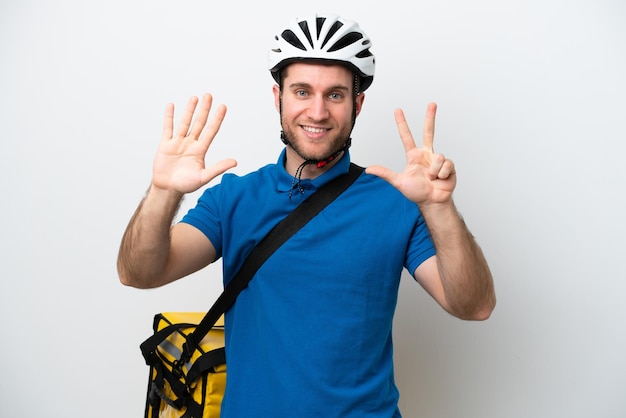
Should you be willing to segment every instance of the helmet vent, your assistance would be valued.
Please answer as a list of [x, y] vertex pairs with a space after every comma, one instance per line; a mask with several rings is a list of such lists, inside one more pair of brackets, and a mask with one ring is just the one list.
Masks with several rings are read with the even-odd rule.
[[295, 35], [293, 31], [292, 31], [288, 29], [284, 31], [283, 31], [281, 35], [282, 38], [294, 47], [304, 51], [306, 51], [306, 47], [300, 42], [299, 38]]
[[[322, 43], [322, 49], [330, 39], [343, 25], [343, 23], [338, 21], [335, 21], [329, 29], [327, 34], [323, 42]], [[326, 19], [324, 18], [318, 18], [317, 21], [317, 38], [319, 39], [321, 32], [323, 24], [324, 23]]]
[[358, 58], [364, 58], [369, 57], [373, 55], [369, 49], [364, 49], [364, 50], [355, 55]]
[[333, 52], [344, 48], [354, 43], [363, 38], [363, 35], [357, 32], [351, 32], [344, 36], [331, 47], [327, 50], [330, 52]]
[[311, 48], [313, 48], [313, 43], [311, 34], [308, 26], [308, 22], [306, 21], [301, 21], [303, 22], [299, 22], [299, 26], [300, 26], [308, 41]]
[[326, 20], [326, 18], [324, 17], [317, 17], [316, 20], [316, 39], [319, 39], [320, 35], [323, 25]]

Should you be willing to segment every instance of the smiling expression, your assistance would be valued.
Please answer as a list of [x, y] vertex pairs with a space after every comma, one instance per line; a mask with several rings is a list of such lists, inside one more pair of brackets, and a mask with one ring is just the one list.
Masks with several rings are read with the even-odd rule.
[[[328, 65], [304, 63], [294, 63], [285, 68], [282, 92], [276, 84], [274, 88], [275, 104], [281, 115], [281, 127], [291, 146], [287, 148], [287, 170], [291, 172], [290, 167], [296, 167], [306, 160], [323, 160], [341, 149], [350, 135], [352, 128], [353, 84], [353, 73], [342, 65]], [[365, 95], [361, 94], [356, 97], [356, 115], [360, 112]]]

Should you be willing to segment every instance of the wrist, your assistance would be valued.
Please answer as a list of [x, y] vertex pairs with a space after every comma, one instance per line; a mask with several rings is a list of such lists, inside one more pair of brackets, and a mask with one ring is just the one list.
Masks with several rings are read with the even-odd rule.
[[452, 199], [445, 202], [441, 202], [425, 204], [418, 205], [419, 208], [422, 214], [425, 218], [430, 217], [435, 217], [455, 215], [460, 218], [460, 216]]
[[147, 191], [147, 196], [149, 195], [161, 201], [166, 202], [171, 202], [175, 201], [178, 202], [182, 200], [184, 196], [184, 193], [178, 191], [156, 186], [153, 181]]
[[155, 185], [151, 184], [147, 191], [144, 201], [144, 206], [147, 206], [148, 210], [158, 215], [163, 214], [164, 216], [173, 218], [178, 210], [184, 197], [184, 193], [162, 188]]
[[452, 200], [442, 203], [434, 203], [420, 207], [423, 218], [428, 228], [432, 235], [438, 235], [443, 234], [445, 235], [458, 233], [466, 228], [463, 218], [458, 211], [454, 202]]

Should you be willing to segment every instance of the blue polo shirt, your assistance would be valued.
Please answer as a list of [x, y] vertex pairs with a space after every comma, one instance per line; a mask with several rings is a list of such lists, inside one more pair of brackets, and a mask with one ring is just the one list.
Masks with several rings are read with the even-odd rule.
[[[436, 254], [429, 233], [417, 207], [383, 179], [363, 173], [354, 184], [284, 244], [266, 261], [226, 315], [227, 387], [222, 406], [222, 418], [359, 417], [400, 417], [397, 405], [399, 395], [394, 381], [392, 349], [392, 325], [402, 268], [412, 273], [424, 260]], [[228, 283], [251, 250], [276, 224], [320, 186], [348, 170], [350, 161], [348, 153], [327, 172], [313, 180], [302, 180], [303, 195], [297, 187], [289, 198], [294, 179], [284, 168], [285, 150], [276, 164], [271, 164], [242, 177], [225, 173], [220, 184], [207, 189], [182, 221], [197, 227], [210, 239], [223, 263], [224, 284]]]

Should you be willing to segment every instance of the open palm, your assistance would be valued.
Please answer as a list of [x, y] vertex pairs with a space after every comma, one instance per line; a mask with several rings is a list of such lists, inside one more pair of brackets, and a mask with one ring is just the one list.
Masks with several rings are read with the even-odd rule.
[[198, 97], [190, 98], [182, 116], [178, 128], [174, 134], [174, 105], [170, 103], [166, 107], [164, 119], [163, 134], [153, 166], [153, 185], [162, 189], [173, 191], [183, 194], [195, 191], [216, 177], [237, 164], [234, 159], [226, 159], [207, 167], [205, 163], [205, 156], [222, 123], [226, 113], [226, 106], [219, 105], [207, 126], [208, 117], [212, 104], [212, 98], [211, 94], [204, 94], [194, 121], [193, 117], [198, 103]]

